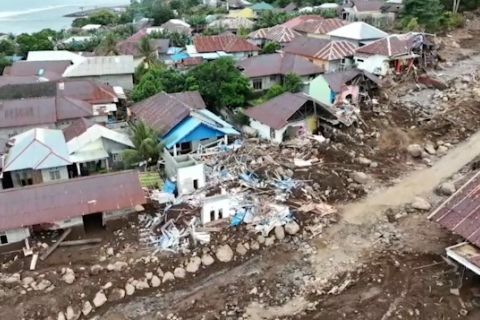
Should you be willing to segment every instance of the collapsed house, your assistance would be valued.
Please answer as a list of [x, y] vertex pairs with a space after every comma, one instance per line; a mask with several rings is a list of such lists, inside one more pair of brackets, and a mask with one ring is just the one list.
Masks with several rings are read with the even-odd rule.
[[68, 180], [55, 181], [47, 184], [39, 184], [27, 187], [0, 191], [0, 244], [4, 245], [21, 241], [29, 237], [32, 230], [45, 229], [58, 229], [78, 227], [87, 231], [91, 228], [105, 227], [108, 221], [130, 211], [134, 208], [145, 203], [145, 197], [136, 171], [124, 171], [115, 173], [91, 176]]
[[424, 33], [410, 32], [412, 33], [391, 35], [363, 46], [357, 49], [354, 55], [355, 62], [358, 68], [380, 76], [385, 76], [392, 70], [398, 74], [408, 73], [418, 68], [434, 67], [438, 61], [438, 56], [436, 51], [436, 47], [430, 35]]

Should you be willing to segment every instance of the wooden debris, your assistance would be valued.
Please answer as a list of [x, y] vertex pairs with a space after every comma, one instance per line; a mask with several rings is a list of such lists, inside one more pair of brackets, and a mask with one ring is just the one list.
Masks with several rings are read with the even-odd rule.
[[43, 261], [54, 251], [55, 251], [62, 241], [71, 233], [72, 229], [70, 228], [64, 231], [64, 232], [57, 241], [57, 242], [47, 249], [47, 251], [39, 258]]
[[34, 253], [36, 254], [33, 254], [30, 265], [30, 270], [32, 271], [36, 269], [36, 265], [38, 260], [38, 253]]
[[82, 245], [97, 244], [102, 242], [102, 238], [92, 238], [90, 239], [74, 240], [68, 241], [64, 241], [58, 246], [62, 247], [73, 246]]

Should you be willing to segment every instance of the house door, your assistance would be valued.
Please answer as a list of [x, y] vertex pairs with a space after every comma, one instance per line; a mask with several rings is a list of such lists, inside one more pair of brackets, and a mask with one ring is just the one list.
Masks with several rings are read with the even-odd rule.
[[83, 221], [84, 229], [86, 233], [92, 233], [100, 231], [103, 231], [105, 228], [103, 224], [103, 215], [100, 211], [99, 213], [95, 213], [87, 215], [82, 216]]
[[198, 186], [199, 182], [198, 179], [194, 179], [193, 182], [193, 186], [194, 190], [196, 190], [200, 187]]

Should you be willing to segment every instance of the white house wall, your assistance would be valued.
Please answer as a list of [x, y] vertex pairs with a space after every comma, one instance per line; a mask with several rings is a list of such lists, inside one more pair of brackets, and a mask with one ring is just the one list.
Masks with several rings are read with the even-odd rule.
[[385, 56], [381, 55], [372, 55], [370, 56], [355, 56], [354, 59], [358, 69], [364, 70], [377, 75], [382, 75], [382, 76], [386, 75], [389, 69], [389, 58]]
[[[18, 229], [13, 229], [5, 231], [0, 231], [0, 235], [5, 235], [7, 238], [8, 243], [4, 244], [5, 245], [22, 241], [30, 236], [30, 232], [28, 228], [16, 228]], [[1, 243], [0, 246], [2, 245]]]
[[179, 195], [188, 194], [192, 193], [196, 190], [194, 186], [194, 181], [197, 180], [197, 188], [201, 188], [205, 186], [205, 178], [204, 165], [202, 163], [191, 166], [177, 169], [177, 176], [176, 174], [177, 182], [177, 187]]
[[[42, 179], [43, 183], [45, 183], [51, 181], [65, 180], [69, 179], [68, 170], [66, 166], [62, 166], [64, 167], [51, 168], [47, 169], [42, 169], [41, 171], [42, 175]], [[52, 180], [50, 176], [50, 171], [55, 171], [58, 170], [60, 174], [60, 179]]]
[[232, 208], [235, 203], [229, 196], [225, 195], [221, 195], [219, 196], [214, 196], [205, 198], [204, 203], [202, 208], [201, 219], [202, 224], [208, 223], [212, 221], [212, 214], [213, 216], [213, 220], [217, 220], [222, 218], [226, 218], [232, 216], [233, 212]]

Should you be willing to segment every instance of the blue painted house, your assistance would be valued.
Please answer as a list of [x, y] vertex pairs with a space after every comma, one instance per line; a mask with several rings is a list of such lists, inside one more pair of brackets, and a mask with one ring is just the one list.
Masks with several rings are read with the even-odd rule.
[[174, 156], [195, 151], [204, 146], [212, 144], [220, 140], [227, 142], [229, 136], [240, 135], [231, 125], [223, 120], [218, 116], [206, 109], [206, 106], [200, 94], [196, 91], [173, 93], [160, 93], [136, 104], [131, 107], [131, 111], [134, 117], [144, 122], [154, 129], [158, 131], [161, 139], [165, 147]]

